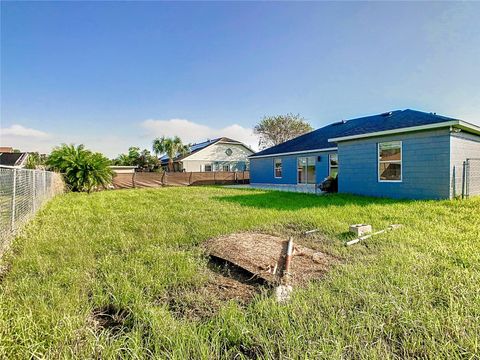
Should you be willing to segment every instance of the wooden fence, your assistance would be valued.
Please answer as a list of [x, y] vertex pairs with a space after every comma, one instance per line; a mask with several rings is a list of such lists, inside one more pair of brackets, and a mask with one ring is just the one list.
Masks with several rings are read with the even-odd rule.
[[249, 170], [242, 172], [160, 172], [138, 172], [131, 174], [116, 174], [113, 180], [113, 185], [115, 189], [139, 188], [153, 188], [167, 186], [186, 186], [209, 185], [249, 184]]

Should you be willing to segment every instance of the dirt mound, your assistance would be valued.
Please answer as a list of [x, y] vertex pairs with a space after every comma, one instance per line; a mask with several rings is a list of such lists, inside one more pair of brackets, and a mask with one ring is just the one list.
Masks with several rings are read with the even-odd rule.
[[[166, 305], [173, 316], [179, 319], [194, 320], [204, 320], [214, 316], [227, 301], [234, 301], [241, 306], [245, 306], [258, 294], [265, 294], [269, 296], [274, 286], [280, 283], [283, 270], [288, 239], [261, 233], [248, 232], [232, 234], [209, 240], [202, 244], [206, 252], [210, 257], [209, 268], [205, 270], [207, 279], [202, 285], [170, 289], [157, 299], [155, 303]], [[301, 285], [311, 280], [318, 279], [324, 275], [330, 265], [339, 260], [329, 255], [295, 243], [290, 272], [292, 285]]]
[[[225, 260], [272, 284], [279, 284], [283, 271], [285, 260], [285, 256], [288, 239], [261, 233], [247, 232], [249, 233], [237, 233], [224, 236], [209, 240], [203, 244], [208, 254], [212, 257]], [[333, 257], [328, 255], [300, 245], [295, 243], [293, 256], [291, 264], [291, 280], [293, 284], [301, 284], [311, 280], [321, 278], [327, 270], [330, 264], [337, 260]]]

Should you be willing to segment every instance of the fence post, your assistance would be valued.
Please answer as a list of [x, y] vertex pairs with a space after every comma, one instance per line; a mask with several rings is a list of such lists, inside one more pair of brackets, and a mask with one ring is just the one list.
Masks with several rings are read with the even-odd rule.
[[192, 172], [190, 172], [189, 179], [189, 183], [188, 181], [190, 187], [191, 184]]
[[463, 162], [462, 180], [462, 199], [466, 198], [465, 197], [465, 193], [466, 189], [465, 190], [466, 178], [466, 161]]
[[466, 195], [467, 199], [469, 197], [470, 189], [470, 163], [468, 158], [466, 161], [466, 179], [465, 183]]
[[33, 175], [32, 186], [32, 207], [34, 214], [36, 211], [36, 174], [35, 170], [32, 170]]
[[133, 188], [136, 188], [135, 178], [136, 174], [136, 171], [134, 171], [132, 177], [132, 184]]
[[16, 180], [17, 170], [18, 169], [14, 168], [13, 173], [13, 183], [12, 202], [12, 206], [11, 225], [11, 229], [13, 232], [15, 225], [15, 220], [16, 194]]
[[213, 171], [213, 175], [214, 185], [216, 185], [216, 180], [215, 171]]
[[46, 185], [47, 179], [47, 172], [45, 171], [43, 171], [43, 189], [44, 187], [42, 202], [43, 202], [47, 196], [47, 183]]
[[166, 171], [164, 171], [162, 175], [161, 182], [162, 186], [166, 186], [165, 181], [164, 183], [165, 179]]

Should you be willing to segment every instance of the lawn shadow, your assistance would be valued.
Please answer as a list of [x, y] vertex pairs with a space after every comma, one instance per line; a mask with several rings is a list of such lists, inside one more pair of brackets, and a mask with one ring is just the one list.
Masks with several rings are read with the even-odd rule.
[[239, 195], [221, 196], [214, 197], [214, 199], [223, 202], [233, 203], [246, 207], [252, 207], [262, 209], [271, 209], [291, 211], [309, 208], [354, 205], [358, 206], [381, 205], [393, 205], [399, 203], [407, 203], [413, 200], [401, 200], [382, 198], [377, 198], [343, 194], [332, 194], [318, 195], [299, 193], [275, 191], [258, 191], [258, 192]]

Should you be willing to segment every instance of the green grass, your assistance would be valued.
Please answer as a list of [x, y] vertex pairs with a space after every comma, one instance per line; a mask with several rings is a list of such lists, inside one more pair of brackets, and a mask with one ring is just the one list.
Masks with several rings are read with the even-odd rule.
[[[0, 358], [160, 358], [183, 359], [243, 358], [328, 359], [478, 358], [480, 345], [480, 198], [463, 201], [392, 201], [341, 195], [318, 197], [300, 194], [204, 187], [113, 191], [91, 194], [72, 193], [57, 197], [44, 208], [14, 242], [10, 253], [1, 261], [10, 268], [0, 281]], [[229, 301], [215, 316], [202, 320], [178, 319], [161, 300], [169, 293], [203, 285], [207, 260], [197, 245], [216, 235], [252, 229], [278, 234], [289, 234], [318, 227], [327, 236], [309, 244], [342, 258], [342, 262], [332, 268], [324, 280], [296, 290], [290, 304], [278, 305], [267, 295], [259, 295], [246, 308]], [[348, 248], [343, 246], [349, 223], [371, 223], [377, 230], [394, 223], [404, 224], [403, 228], [383, 234]], [[123, 311], [124, 322], [119, 331], [96, 331], [91, 319], [93, 310], [107, 307]]]

